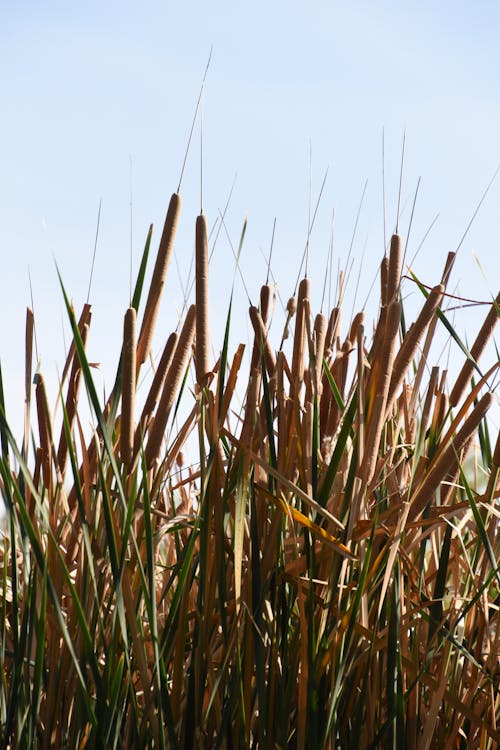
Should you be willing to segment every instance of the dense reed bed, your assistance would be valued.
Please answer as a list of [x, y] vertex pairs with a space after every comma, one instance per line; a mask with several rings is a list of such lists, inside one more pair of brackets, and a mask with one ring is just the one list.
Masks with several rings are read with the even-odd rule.
[[[401, 301], [402, 241], [396, 233], [380, 266], [380, 302], [376, 321], [365, 321], [364, 310], [346, 321], [342, 291], [331, 310], [313, 313], [311, 283], [303, 277], [282, 321], [273, 310], [273, 289], [266, 283], [248, 313], [255, 340], [246, 359], [243, 342], [230, 352], [231, 304], [225, 331], [209, 331], [207, 223], [203, 213], [196, 220], [196, 295], [175, 331], [155, 330], [182, 205], [177, 192], [171, 200], [145, 304], [141, 306], [151, 239], [150, 230], [131, 304], [124, 314], [123, 343], [114, 386], [106, 404], [101, 402], [85, 352], [92, 311], [86, 304], [78, 319], [61, 285], [73, 334], [54, 410], [41, 372], [33, 375], [33, 315], [26, 314], [26, 432], [19, 446], [9, 428], [2, 396], [0, 486], [6, 512], [0, 551], [0, 711], [2, 747], [203, 748], [494, 748], [500, 743], [500, 583], [499, 558], [500, 437], [490, 436], [487, 415], [494, 397], [490, 389], [499, 361], [483, 373], [479, 360], [498, 318], [500, 298], [494, 301], [469, 352], [452, 327], [443, 308], [452, 255], [432, 288], [419, 283], [422, 308], [410, 326]], [[433, 338], [446, 330], [464, 364], [454, 382], [428, 358]], [[136, 387], [146, 368], [153, 341], [164, 348], [146, 393]], [[80, 414], [85, 391], [96, 421], [90, 437]], [[196, 463], [185, 464], [187, 446], [198, 453]], [[239, 409], [237, 393], [246, 395]]]

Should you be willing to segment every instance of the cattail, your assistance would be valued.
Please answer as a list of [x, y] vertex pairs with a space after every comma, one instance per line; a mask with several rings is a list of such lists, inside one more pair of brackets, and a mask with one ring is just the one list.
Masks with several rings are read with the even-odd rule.
[[[260, 296], [260, 314], [265, 325], [267, 326], [267, 322], [270, 314], [272, 297], [272, 287], [268, 284], [266, 284], [261, 287]], [[251, 365], [252, 370], [256, 368], [260, 365], [260, 340], [256, 335], [254, 339], [254, 343], [253, 347]]]
[[128, 466], [131, 461], [134, 437], [134, 414], [136, 379], [136, 311], [134, 307], [128, 307], [124, 319], [123, 343], [122, 352], [122, 406], [120, 436], [120, 450], [122, 461]]
[[273, 296], [273, 290], [270, 284], [265, 284], [261, 287], [260, 294], [260, 311], [263, 321], [267, 326], [269, 319], [271, 311], [271, 307]]
[[196, 376], [198, 385], [205, 386], [209, 371], [209, 334], [208, 305], [208, 240], [207, 221], [204, 214], [200, 214], [196, 220], [196, 350]]
[[24, 424], [23, 449], [23, 455], [27, 456], [30, 434], [30, 421], [31, 399], [32, 375], [33, 346], [34, 332], [34, 315], [32, 310], [28, 307], [26, 313], [25, 342], [25, 401]]
[[167, 340], [151, 384], [149, 392], [145, 402], [141, 416], [140, 423], [144, 425], [147, 419], [153, 412], [155, 408], [166, 377], [167, 372], [172, 360], [179, 337], [178, 332], [172, 332]]
[[51, 448], [52, 442], [52, 430], [45, 381], [43, 374], [37, 373], [34, 378], [36, 389], [36, 401], [40, 443], [42, 476], [43, 482], [46, 488], [50, 488], [52, 476], [51, 469], [52, 452]]
[[384, 340], [377, 364], [377, 377], [374, 384], [375, 390], [375, 398], [369, 416], [369, 421], [361, 477], [365, 484], [369, 484], [375, 471], [379, 444], [383, 426], [385, 422], [386, 405], [395, 353], [401, 314], [401, 304], [395, 300], [387, 307], [387, 320]]
[[[69, 380], [65, 407], [70, 431], [76, 415], [81, 378], [81, 364], [76, 350], [73, 357], [72, 367]], [[63, 424], [60, 437], [57, 455], [57, 462], [62, 476], [64, 476], [67, 464], [68, 454], [68, 446], [66, 436], [66, 431]], [[81, 329], [81, 336], [83, 347], [85, 348], [88, 336], [89, 326], [86, 322]]]
[[166, 217], [163, 231], [153, 272], [137, 347], [137, 367], [145, 362], [150, 350], [166, 277], [172, 253], [177, 226], [181, 208], [181, 196], [175, 192], [171, 197]]
[[286, 306], [287, 316], [284, 328], [280, 345], [280, 350], [282, 349], [284, 341], [289, 338], [289, 332], [290, 322], [292, 318], [295, 314], [297, 309], [297, 301], [295, 295], [289, 298]]
[[429, 503], [432, 495], [444, 478], [449, 475], [451, 471], [455, 473], [459, 456], [489, 409], [493, 400], [492, 393], [486, 393], [481, 399], [452, 440], [450, 444], [427, 470], [424, 479], [411, 498], [411, 506], [409, 514], [409, 521], [415, 520]]
[[318, 313], [315, 318], [314, 325], [314, 358], [315, 356], [313, 383], [315, 391], [318, 397], [321, 397], [322, 387], [322, 375], [323, 363], [327, 326], [326, 316], [322, 313]]
[[273, 377], [276, 367], [276, 358], [267, 334], [267, 329], [264, 323], [261, 315], [258, 309], [254, 306], [250, 306], [249, 311], [250, 320], [254, 329], [256, 343], [258, 342], [259, 348], [263, 347], [265, 362], [269, 378]]
[[394, 234], [391, 239], [387, 283], [387, 304], [389, 304], [398, 297], [401, 277], [403, 250], [402, 252], [402, 237], [398, 234]]
[[303, 278], [299, 283], [298, 302], [295, 329], [292, 364], [292, 388], [297, 389], [302, 381], [304, 373], [304, 360], [306, 341], [306, 328], [305, 321], [304, 300], [309, 300], [311, 292], [311, 283], [309, 278]]
[[364, 333], [364, 327], [361, 322], [358, 326], [356, 335], [357, 343], [357, 369], [358, 391], [357, 425], [358, 439], [358, 467], [362, 465], [365, 434], [364, 416], [365, 402], [365, 378]]
[[470, 351], [471, 359], [466, 360], [451, 392], [450, 397], [450, 402], [451, 406], [456, 406], [462, 397], [467, 385], [471, 378], [473, 373], [475, 364], [479, 359], [483, 352], [492, 334], [500, 314], [500, 293], [493, 303], [474, 343]]
[[150, 470], [159, 454], [169, 415], [172, 407], [190, 355], [195, 330], [196, 306], [192, 305], [188, 310], [171, 365], [166, 376], [160, 400], [155, 418], [153, 422], [146, 450], [146, 465]]
[[247, 390], [244, 419], [240, 436], [240, 442], [245, 447], [251, 447], [253, 436], [257, 415], [257, 411], [258, 391], [260, 387], [261, 375], [258, 370], [254, 370], [250, 376]]
[[331, 312], [328, 323], [325, 344], [326, 355], [330, 357], [333, 352], [334, 345], [340, 333], [341, 317], [341, 307], [334, 307]]
[[364, 311], [360, 311], [353, 318], [348, 336], [348, 341], [355, 342], [357, 339], [357, 333], [360, 325], [362, 326], [364, 323], [364, 319], [365, 315]]
[[385, 255], [382, 260], [380, 268], [381, 299], [382, 306], [387, 306], [389, 301], [388, 294], [388, 287], [389, 265], [389, 257]]
[[420, 342], [436, 310], [441, 302], [444, 290], [444, 286], [441, 283], [432, 289], [427, 298], [417, 319], [410, 327], [403, 341], [399, 351], [395, 359], [394, 364], [389, 391], [387, 410], [389, 412], [399, 389], [403, 381], [409, 366], [414, 357]]

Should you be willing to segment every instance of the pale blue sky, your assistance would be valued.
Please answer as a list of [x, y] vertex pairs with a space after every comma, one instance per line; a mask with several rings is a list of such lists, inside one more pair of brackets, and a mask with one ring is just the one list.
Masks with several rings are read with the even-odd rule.
[[[63, 364], [62, 301], [58, 288], [54, 257], [78, 310], [86, 298], [99, 201], [103, 204], [91, 301], [94, 309], [90, 357], [101, 362], [106, 382], [120, 346], [122, 318], [129, 296], [130, 166], [132, 162], [134, 270], [150, 223], [155, 225], [153, 248], [155, 252], [167, 204], [177, 184], [200, 82], [211, 44], [214, 50], [204, 98], [204, 207], [211, 223], [225, 203], [235, 172], [238, 176], [226, 223], [236, 245], [245, 214], [250, 220], [241, 264], [250, 295], [254, 300], [267, 271], [261, 252], [268, 253], [273, 219], [278, 217], [272, 267], [285, 299], [292, 291], [306, 238], [308, 215], [309, 146], [311, 142], [313, 196], [317, 195], [325, 168], [329, 174], [311, 243], [310, 270], [319, 307], [332, 212], [335, 207], [335, 263], [345, 261], [363, 185], [368, 185], [353, 253], [355, 275], [366, 247], [358, 305], [363, 301], [383, 252], [381, 137], [385, 128], [387, 219], [388, 232], [395, 226], [401, 144], [405, 127], [407, 136], [400, 228], [406, 233], [410, 204], [419, 175], [422, 179], [409, 248], [410, 258], [436, 214], [440, 215], [414, 266], [430, 285], [439, 279], [446, 252], [456, 247], [483, 191], [500, 162], [500, 7], [497, 2], [260, 2], [184, 2], [88, 0], [84, 3], [22, 1], [0, 4], [0, 239], [2, 276], [0, 352], [9, 410], [15, 423], [21, 418], [25, 306], [29, 303], [28, 267], [32, 276], [39, 349], [43, 371], [56, 382], [56, 363]], [[500, 178], [494, 185], [459, 254], [452, 285], [468, 296], [486, 299], [500, 287]], [[182, 188], [184, 203], [177, 252], [182, 277], [187, 276], [193, 248], [194, 220], [199, 208], [199, 134], [196, 130]], [[222, 235], [214, 253], [211, 273], [213, 345], [220, 348], [233, 262], [227, 241]], [[175, 323], [182, 296], [175, 265], [171, 267], [157, 348]], [[235, 327], [246, 341], [246, 295], [238, 279]], [[474, 334], [471, 312], [457, 315], [457, 329]], [[472, 257], [479, 255], [486, 279]]]

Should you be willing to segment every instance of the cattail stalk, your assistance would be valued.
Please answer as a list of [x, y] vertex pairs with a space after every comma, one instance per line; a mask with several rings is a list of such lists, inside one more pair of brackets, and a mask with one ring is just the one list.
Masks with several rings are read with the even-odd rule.
[[160, 306], [161, 299], [169, 264], [171, 259], [178, 222], [180, 214], [182, 201], [179, 193], [174, 193], [171, 197], [166, 217], [163, 231], [153, 272], [137, 347], [137, 367], [143, 364], [149, 354]]

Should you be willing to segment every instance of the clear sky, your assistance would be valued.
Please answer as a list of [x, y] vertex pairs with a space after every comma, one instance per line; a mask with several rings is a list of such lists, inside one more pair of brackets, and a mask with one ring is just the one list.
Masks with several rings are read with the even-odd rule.
[[[440, 214], [413, 268], [427, 284], [438, 282], [447, 251], [455, 249], [485, 188], [500, 162], [500, 5], [494, 0], [414, 3], [389, 1], [231, 2], [104, 1], [22, 0], [0, 3], [0, 244], [2, 281], [0, 354], [9, 413], [15, 424], [20, 424], [23, 396], [24, 322], [31, 274], [41, 370], [56, 384], [68, 330], [54, 262], [78, 311], [87, 296], [99, 202], [103, 200], [91, 299], [94, 312], [89, 357], [100, 362], [108, 388], [120, 343], [123, 315], [129, 300], [130, 236], [135, 272], [149, 224], [154, 222], [153, 251], [157, 245], [170, 194], [176, 189], [202, 75], [212, 44], [213, 52], [204, 98], [204, 208], [211, 224], [224, 204], [236, 173], [236, 183], [227, 216], [227, 228], [236, 246], [245, 215], [249, 221], [241, 265], [250, 297], [254, 300], [265, 277], [273, 220], [277, 219], [272, 269], [285, 299], [292, 293], [307, 235], [310, 174], [314, 204], [326, 169], [329, 173], [311, 239], [310, 271], [319, 308], [333, 208], [335, 212], [334, 264], [345, 264], [364, 183], [368, 182], [353, 250], [354, 262], [348, 313], [360, 267], [362, 275], [356, 306], [361, 306], [384, 250], [381, 139], [384, 129], [387, 232], [395, 225], [402, 140], [406, 128], [406, 147], [401, 206], [401, 232], [406, 233], [416, 181], [422, 177], [407, 255], [412, 257], [433, 219]], [[498, 177], [461, 248], [450, 287], [469, 297], [488, 299], [500, 288], [500, 181]], [[176, 324], [185, 283], [193, 251], [195, 217], [200, 207], [200, 138], [196, 129], [181, 190], [184, 204], [176, 250], [178, 265], [171, 265], [157, 348]], [[220, 235], [211, 265], [213, 347], [220, 348], [234, 262], [225, 234]], [[246, 294], [237, 278], [235, 324], [237, 338], [247, 338]], [[456, 328], [472, 337], [481, 319], [469, 310], [456, 314]]]

